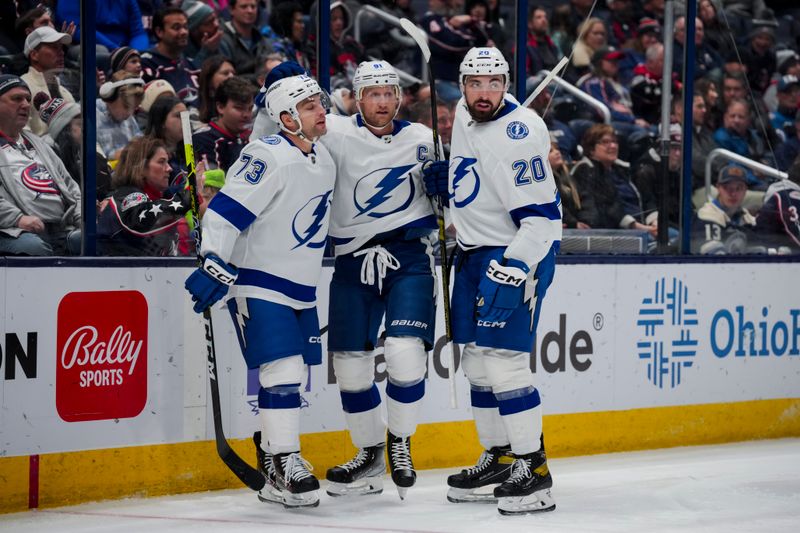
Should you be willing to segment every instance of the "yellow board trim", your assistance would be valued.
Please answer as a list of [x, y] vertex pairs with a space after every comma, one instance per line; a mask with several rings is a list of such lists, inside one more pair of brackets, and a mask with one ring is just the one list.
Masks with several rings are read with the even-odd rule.
[[[800, 436], [800, 398], [654, 408], [544, 416], [544, 430], [549, 458], [705, 444]], [[151, 496], [241, 487], [240, 483], [219, 460], [212, 441], [184, 443], [48, 454], [40, 455], [39, 507], [55, 507], [92, 501], [137, 496]], [[417, 469], [442, 468], [473, 464], [481, 451], [472, 421], [420, 425], [411, 445]], [[350, 459], [355, 452], [345, 431], [302, 435], [301, 442], [303, 454], [314, 466], [318, 476], [323, 477], [327, 468]], [[28, 509], [29, 457], [2, 457], [0, 461], [0, 513], [23, 511]], [[254, 449], [250, 439], [232, 440], [231, 445], [243, 458], [254, 463]]]

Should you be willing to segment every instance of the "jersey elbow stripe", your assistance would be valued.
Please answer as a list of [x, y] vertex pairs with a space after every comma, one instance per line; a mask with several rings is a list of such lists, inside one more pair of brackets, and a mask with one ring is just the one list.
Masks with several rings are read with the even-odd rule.
[[247, 227], [255, 221], [257, 216], [236, 200], [226, 195], [220, 191], [214, 197], [208, 205], [208, 209], [214, 211], [240, 231], [244, 231]]
[[278, 292], [294, 300], [302, 302], [314, 302], [316, 299], [316, 287], [304, 285], [263, 271], [253, 269], [241, 268], [235, 284], [242, 286], [252, 286]]
[[545, 204], [532, 204], [512, 210], [510, 214], [515, 224], [519, 226], [522, 219], [529, 217], [541, 217], [550, 220], [561, 220], [561, 213], [559, 209], [560, 202], [556, 198], [556, 201]]

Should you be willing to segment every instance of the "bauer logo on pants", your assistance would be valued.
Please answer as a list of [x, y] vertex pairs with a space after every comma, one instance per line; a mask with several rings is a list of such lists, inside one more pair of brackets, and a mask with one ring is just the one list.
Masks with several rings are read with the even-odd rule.
[[56, 405], [60, 417], [67, 422], [74, 422], [136, 417], [143, 409], [147, 399], [147, 383], [148, 309], [145, 297], [139, 291], [109, 291], [105, 292], [75, 292], [67, 294], [59, 303], [57, 320]]

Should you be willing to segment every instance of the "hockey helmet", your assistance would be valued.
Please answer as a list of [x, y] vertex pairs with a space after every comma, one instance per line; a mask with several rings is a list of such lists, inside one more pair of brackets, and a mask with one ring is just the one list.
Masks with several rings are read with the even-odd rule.
[[361, 100], [363, 89], [373, 86], [391, 86], [395, 88], [398, 100], [400, 99], [400, 80], [398, 75], [394, 68], [386, 61], [380, 60], [374, 61], [365, 61], [360, 63], [355, 72], [353, 79], [353, 87], [356, 100]]
[[322, 106], [329, 109], [329, 99], [315, 80], [305, 75], [298, 75], [281, 79], [271, 85], [267, 91], [265, 99], [268, 116], [283, 129], [283, 125], [280, 118], [282, 113], [289, 113], [291, 117], [299, 123], [299, 114], [297, 110], [297, 105], [308, 98], [320, 94]]
[[461, 63], [459, 69], [459, 82], [463, 93], [466, 76], [485, 75], [500, 75], [504, 76], [505, 82], [505, 91], [507, 92], [510, 85], [509, 66], [501, 52], [495, 47], [474, 47], [467, 52]]

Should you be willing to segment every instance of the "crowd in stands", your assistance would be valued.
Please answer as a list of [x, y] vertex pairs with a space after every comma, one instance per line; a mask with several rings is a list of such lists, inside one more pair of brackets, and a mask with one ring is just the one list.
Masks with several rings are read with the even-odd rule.
[[[553, 0], [530, 6], [527, 21], [525, 85], [529, 94], [564, 56], [570, 60], [561, 77], [607, 109], [610, 117], [553, 83], [529, 105], [545, 119], [553, 141], [549, 160], [560, 190], [566, 229], [633, 229], [655, 244], [663, 181], [669, 182], [669, 238], [675, 243], [680, 220], [682, 138], [689, 135], [692, 147], [693, 253], [800, 253], [800, 8], [774, 12], [761, 0], [698, 0], [694, 37], [686, 35], [685, 1], [678, 1], [673, 37], [664, 35], [664, 0]], [[193, 255], [180, 113], [189, 111], [200, 184], [200, 209], [224, 182], [224, 174], [249, 139], [255, 116], [254, 99], [271, 69], [287, 60], [295, 61], [316, 77], [316, 2], [297, 0], [107, 0], [95, 3], [98, 72], [95, 99], [97, 147], [97, 211], [99, 252], [110, 255]], [[80, 19], [77, 1], [15, 0], [0, 7], [0, 255], [80, 254], [81, 112], [79, 63]], [[411, 19], [427, 33], [436, 83], [438, 131], [447, 151], [455, 106], [460, 96], [457, 68], [465, 52], [475, 46], [497, 46], [510, 61], [515, 54], [514, 2], [495, 0], [332, 0], [329, 51], [332, 112], [349, 116], [357, 111], [350, 85], [357, 64], [371, 58], [386, 59], [403, 73], [403, 104], [397, 119], [431, 124], [430, 92], [418, 46], [401, 30], [370, 10]], [[666, 38], [672, 39], [669, 164], [663, 165], [659, 138]], [[695, 42], [692, 132], [683, 130], [683, 50], [689, 37]], [[717, 147], [790, 174], [785, 181], [719, 157], [712, 166], [710, 196], [706, 188], [706, 156]]]

